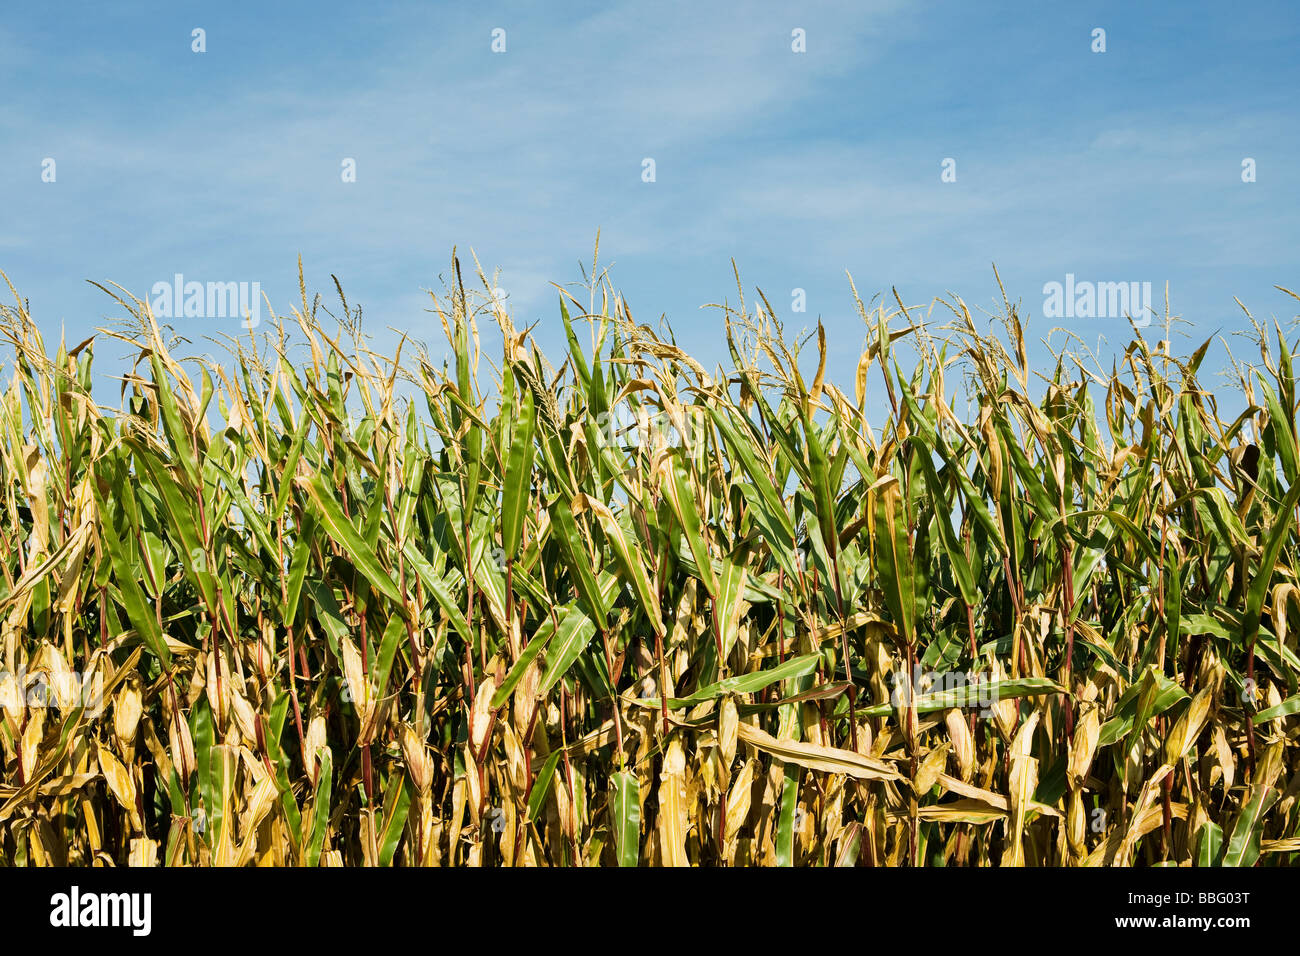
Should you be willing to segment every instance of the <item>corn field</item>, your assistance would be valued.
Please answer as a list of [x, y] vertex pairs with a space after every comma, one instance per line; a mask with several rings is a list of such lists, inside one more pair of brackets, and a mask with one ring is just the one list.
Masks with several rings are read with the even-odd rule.
[[[604, 278], [589, 283], [585, 302], [563, 289], [552, 327], [568, 346], [555, 365], [482, 282], [468, 291], [457, 263], [447, 290], [430, 294], [429, 320], [446, 334], [447, 363], [410, 341], [379, 355], [339, 286], [337, 308], [309, 298], [299, 269], [301, 306], [228, 345], [231, 362], [199, 358], [136, 297], [111, 288], [124, 321], [75, 347], [50, 348], [19, 295], [3, 308], [0, 413], [0, 620], [3, 666], [0, 862], [44, 866], [1282, 866], [1300, 859], [1300, 657], [1300, 447], [1292, 350], [1276, 323], [1253, 322], [1259, 360], [1231, 366], [1240, 414], [1228, 421], [1201, 367], [1210, 341], [1185, 357], [1137, 332], [1107, 373], [1081, 349], [1053, 349], [1050, 365], [1032, 367], [1017, 306], [981, 322], [955, 297], [923, 316], [900, 301], [856, 302], [866, 343], [847, 392], [828, 380], [825, 330], [791, 340], [765, 299], [722, 306], [730, 364], [711, 372], [632, 312]], [[128, 351], [116, 410], [92, 399], [94, 351]], [[485, 356], [478, 330], [490, 327], [502, 354]]]

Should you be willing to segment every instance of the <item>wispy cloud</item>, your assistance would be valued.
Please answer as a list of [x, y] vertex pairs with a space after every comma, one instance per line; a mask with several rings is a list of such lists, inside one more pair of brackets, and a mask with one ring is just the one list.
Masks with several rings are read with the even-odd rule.
[[[668, 312], [704, 350], [721, 347], [716, 322], [699, 320], [698, 305], [727, 295], [733, 256], [746, 279], [787, 301], [793, 287], [805, 289], [810, 313], [858, 334], [843, 270], [851, 269], [868, 296], [897, 283], [912, 301], [953, 289], [978, 302], [991, 298], [993, 260], [1013, 292], [1035, 308], [1042, 284], [1070, 270], [1098, 278], [1172, 280], [1176, 300], [1192, 315], [1221, 315], [1224, 303], [1283, 281], [1296, 241], [1297, 135], [1276, 89], [1298, 69], [1279, 55], [1294, 28], [1278, 26], [1272, 48], [1233, 34], [1212, 6], [1190, 6], [1183, 31], [1161, 31], [1155, 14], [1114, 5], [1094, 13], [1110, 27], [1111, 51], [1096, 57], [1087, 50], [1091, 20], [1021, 2], [985, 9], [891, 2], [713, 5], [693, 3], [497, 7], [449, 11], [412, 4], [189, 11], [86, 7], [65, 26], [22, 12], [0, 35], [0, 74], [13, 92], [0, 105], [0, 194], [6, 210], [0, 260], [47, 319], [90, 329], [109, 308], [82, 278], [115, 279], [140, 290], [175, 273], [260, 281], [278, 307], [296, 299], [295, 257], [302, 252], [310, 285], [326, 291], [335, 272], [375, 321], [437, 336], [418, 289], [437, 285], [453, 244], [476, 250], [527, 320], [551, 313], [552, 281], [574, 280], [600, 228], [603, 251], [644, 316]], [[1168, 74], [1169, 63], [1215, 64], [1217, 93]], [[1244, 155], [1258, 158], [1260, 181], [1243, 185], [1237, 170]], [[191, 27], [206, 26], [208, 53], [189, 52]], [[58, 184], [40, 182], [40, 160], [57, 158]], [[1287, 7], [1267, 4], [1255, 12], [1263, 20], [1286, 19]], [[507, 53], [491, 53], [491, 30], [506, 29]], [[940, 182], [940, 162], [955, 158], [957, 182]], [[808, 53], [790, 50], [794, 28], [806, 30]], [[340, 181], [343, 159], [356, 160], [357, 182]], [[642, 159], [656, 160], [656, 182], [641, 182]]]

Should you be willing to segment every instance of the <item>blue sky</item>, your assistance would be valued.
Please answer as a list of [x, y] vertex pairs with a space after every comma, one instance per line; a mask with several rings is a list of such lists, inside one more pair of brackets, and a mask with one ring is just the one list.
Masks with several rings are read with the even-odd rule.
[[[1044, 283], [1066, 279], [1151, 282], [1160, 301], [1165, 284], [1194, 341], [1245, 327], [1234, 295], [1260, 316], [1292, 321], [1298, 306], [1272, 286], [1299, 287], [1300, 136], [1293, 99], [1300, 88], [1300, 13], [1293, 4], [959, 2], [719, 3], [317, 3], [19, 4], [6, 11], [0, 34], [0, 261], [49, 337], [79, 341], [120, 311], [85, 279], [118, 282], [142, 296], [180, 272], [189, 280], [259, 282], [278, 310], [297, 300], [296, 256], [303, 255], [309, 288], [328, 293], [335, 273], [376, 334], [391, 326], [443, 349], [423, 288], [440, 288], [454, 244], [500, 274], [513, 311], [558, 350], [555, 282], [577, 281], [600, 228], [601, 256], [641, 322], [667, 315], [681, 342], [714, 362], [724, 357], [720, 316], [699, 306], [736, 296], [730, 261], [737, 260], [747, 293], [762, 287], [789, 328], [827, 324], [834, 377], [847, 384], [865, 331], [853, 308], [846, 269], [866, 299], [897, 286], [907, 304], [922, 305], [949, 291], [990, 310], [998, 298], [991, 262], [1040, 335], [1060, 324], [1089, 341], [1125, 342], [1127, 322], [1111, 317], [1043, 321]], [[190, 338], [239, 330], [235, 319], [175, 319], [172, 325]], [[807, 313], [789, 313], [793, 288], [806, 290]], [[206, 30], [206, 53], [192, 53], [192, 29]], [[1106, 52], [1091, 52], [1093, 28], [1106, 30]], [[1242, 183], [1242, 159], [1255, 159], [1257, 181]], [[791, 51], [793, 29], [806, 31], [806, 53]], [[356, 160], [356, 182], [341, 181], [343, 159]], [[940, 181], [945, 158], [956, 160], [956, 182]], [[42, 182], [43, 159], [56, 160], [56, 182]], [[495, 28], [506, 30], [506, 52], [491, 52]], [[655, 182], [641, 181], [644, 158], [655, 159]]]

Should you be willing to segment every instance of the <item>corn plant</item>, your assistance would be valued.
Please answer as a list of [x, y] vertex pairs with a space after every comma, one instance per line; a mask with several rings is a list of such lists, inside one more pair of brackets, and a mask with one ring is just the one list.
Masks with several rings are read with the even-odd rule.
[[[1233, 366], [1242, 411], [1229, 421], [1200, 369], [1210, 342], [1184, 357], [1136, 333], [1108, 374], [1079, 350], [1058, 349], [1036, 370], [1015, 305], [982, 328], [958, 298], [939, 303], [951, 321], [938, 333], [901, 302], [856, 305], [868, 335], [849, 394], [827, 379], [827, 334], [791, 341], [769, 305], [722, 307], [729, 364], [712, 372], [633, 314], [604, 278], [591, 281], [586, 302], [562, 290], [558, 310], [566, 350], [556, 366], [489, 292], [467, 291], [458, 265], [429, 306], [447, 339], [449, 362], [406, 340], [381, 355], [342, 293], [334, 314], [300, 284], [301, 306], [230, 346], [232, 362], [193, 357], [139, 298], [108, 288], [126, 321], [72, 348], [50, 349], [21, 298], [3, 308], [4, 392], [0, 395], [1, 861], [19, 865], [714, 866], [1279, 865], [1300, 855], [1296, 624], [1300, 609], [1300, 458], [1293, 353], [1277, 326], [1254, 325], [1261, 360]], [[107, 347], [130, 352], [117, 409], [94, 401], [93, 353]], [[500, 360], [485, 359], [478, 330], [492, 325]]]

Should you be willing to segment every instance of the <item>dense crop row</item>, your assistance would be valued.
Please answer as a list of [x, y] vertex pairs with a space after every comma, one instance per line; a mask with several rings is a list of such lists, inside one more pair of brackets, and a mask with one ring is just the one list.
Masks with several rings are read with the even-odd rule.
[[[711, 372], [632, 316], [603, 284], [560, 305], [568, 353], [553, 367], [495, 300], [464, 292], [458, 267], [450, 293], [434, 299], [454, 360], [442, 368], [408, 344], [393, 356], [373, 353], [345, 301], [337, 318], [309, 301], [223, 365], [194, 359], [130, 296], [131, 327], [52, 354], [21, 302], [3, 311], [9, 353], [0, 401], [1, 861], [26, 864], [669, 865], [1288, 864], [1300, 853], [1297, 659], [1300, 462], [1291, 348], [1261, 327], [1261, 363], [1239, 370], [1241, 415], [1228, 423], [1199, 377], [1204, 346], [1188, 359], [1136, 337], [1110, 376], [1065, 352], [1035, 371], [1014, 307], [984, 332], [958, 300], [940, 340], [899, 304], [860, 309], [868, 339], [850, 395], [826, 380], [822, 329], [799, 357], [766, 306], [726, 311], [730, 366]], [[92, 401], [92, 351], [112, 344], [137, 358], [113, 412]], [[495, 363], [481, 357], [477, 327], [498, 323], [505, 348]], [[910, 374], [898, 368], [901, 347], [919, 359]]]

